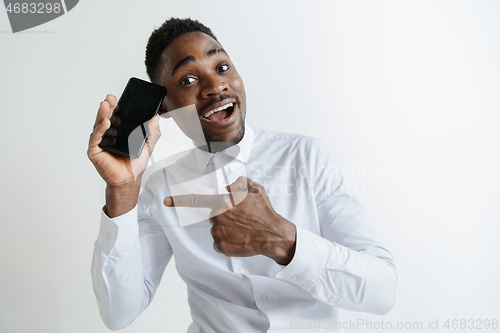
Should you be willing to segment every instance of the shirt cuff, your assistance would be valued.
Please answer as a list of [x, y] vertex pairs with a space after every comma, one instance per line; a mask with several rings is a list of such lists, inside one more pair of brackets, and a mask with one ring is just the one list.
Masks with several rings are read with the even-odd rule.
[[105, 213], [103, 208], [101, 211], [101, 216], [100, 227], [97, 241], [100, 245], [101, 251], [108, 255], [110, 254], [113, 248], [120, 247], [127, 247], [137, 242], [139, 238], [139, 233], [137, 213], [137, 206], [130, 211], [124, 214], [114, 218], [109, 218]]
[[305, 290], [310, 288], [322, 273], [330, 256], [329, 241], [301, 227], [296, 226], [297, 233], [296, 248], [294, 256], [291, 261], [287, 266], [277, 273], [276, 278], [281, 278], [291, 282]]

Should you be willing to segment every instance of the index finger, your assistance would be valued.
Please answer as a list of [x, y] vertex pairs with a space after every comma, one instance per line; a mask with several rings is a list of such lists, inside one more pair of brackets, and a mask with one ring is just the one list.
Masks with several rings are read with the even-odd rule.
[[165, 206], [170, 207], [180, 207], [203, 208], [207, 208], [214, 209], [221, 206], [229, 204], [229, 207], [231, 207], [231, 203], [230, 199], [229, 194], [217, 194], [213, 195], [193, 194], [188, 194], [184, 195], [171, 196], [165, 197], [163, 201]]
[[117, 104], [117, 97], [111, 94], [108, 94], [105, 100], [100, 103], [99, 108], [94, 125], [94, 129], [95, 129], [97, 125], [101, 123], [105, 118], [110, 119]]

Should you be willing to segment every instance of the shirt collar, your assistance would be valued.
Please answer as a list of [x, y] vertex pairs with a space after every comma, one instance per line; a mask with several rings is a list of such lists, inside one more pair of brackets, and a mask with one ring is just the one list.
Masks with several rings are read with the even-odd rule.
[[199, 172], [202, 173], [204, 172], [210, 160], [214, 157], [220, 154], [226, 154], [239, 161], [246, 164], [249, 158], [251, 150], [254, 140], [254, 130], [249, 126], [245, 124], [245, 132], [243, 137], [241, 141], [236, 145], [228, 148], [220, 152], [216, 153], [210, 153], [201, 149], [197, 148], [194, 149], [194, 153], [197, 167]]

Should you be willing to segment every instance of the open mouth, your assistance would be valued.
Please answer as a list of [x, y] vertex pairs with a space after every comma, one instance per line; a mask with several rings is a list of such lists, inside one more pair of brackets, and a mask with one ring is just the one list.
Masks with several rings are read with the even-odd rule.
[[234, 110], [234, 104], [235, 103], [231, 102], [214, 109], [207, 112], [203, 115], [203, 118], [211, 122], [217, 122], [230, 118]]

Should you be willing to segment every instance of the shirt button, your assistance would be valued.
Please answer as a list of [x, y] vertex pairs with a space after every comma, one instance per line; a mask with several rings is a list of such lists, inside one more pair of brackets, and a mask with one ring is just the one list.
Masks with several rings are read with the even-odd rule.
[[335, 299], [333, 298], [329, 298], [328, 301], [328, 303], [333, 303]]
[[289, 279], [293, 280], [296, 280], [298, 278], [297, 275], [293, 275], [289, 277], [291, 278]]
[[267, 296], [263, 295], [260, 297], [260, 301], [262, 302], [266, 302], [267, 300]]
[[111, 233], [109, 233], [107, 236], [109, 240], [112, 240], [116, 237]]
[[246, 272], [245, 271], [244, 267], [239, 267], [238, 270], [238, 272], [242, 273]]
[[221, 184], [226, 185], [226, 183], [224, 179], [221, 179], [220, 182]]

